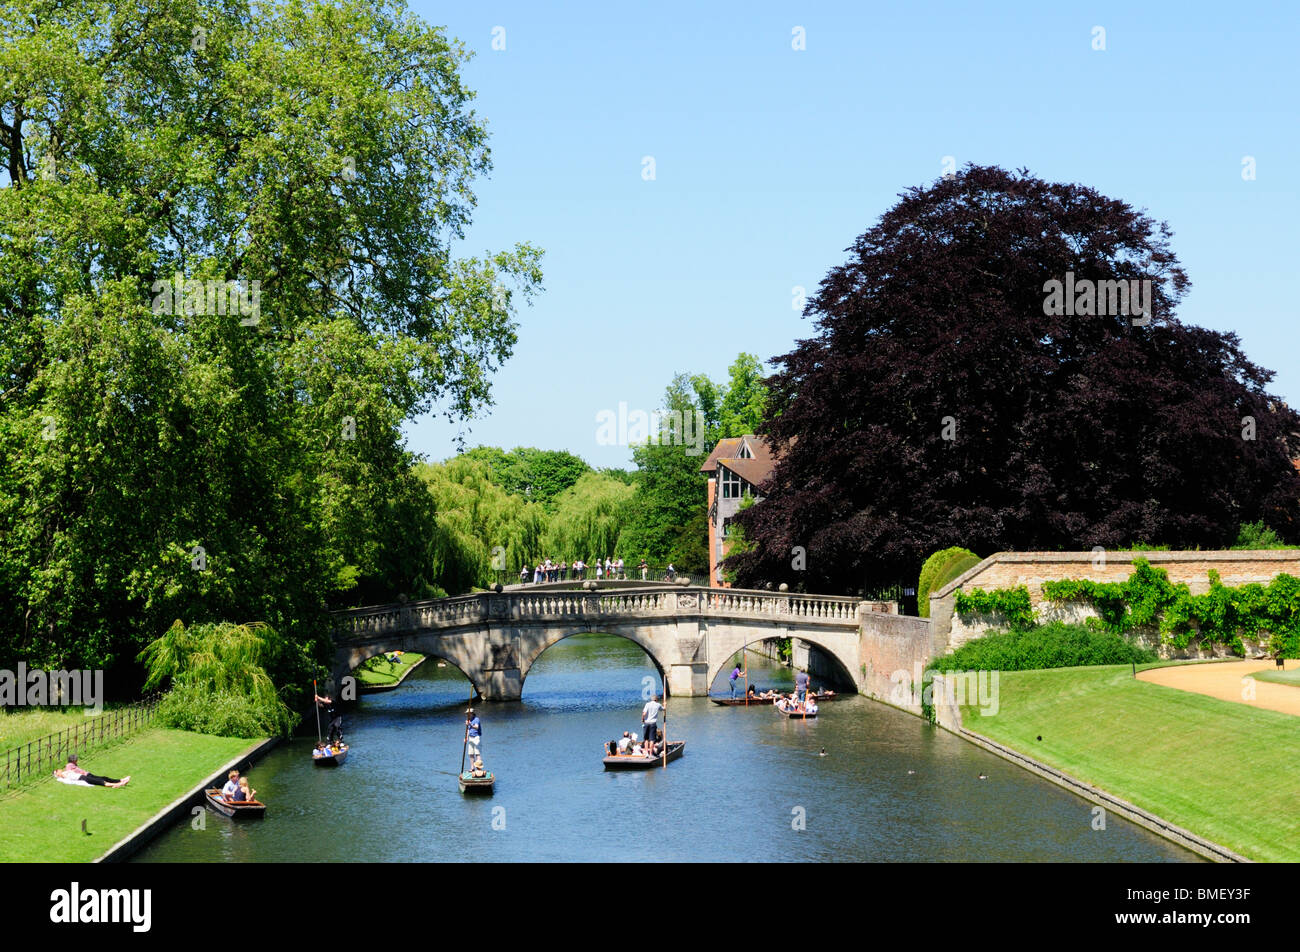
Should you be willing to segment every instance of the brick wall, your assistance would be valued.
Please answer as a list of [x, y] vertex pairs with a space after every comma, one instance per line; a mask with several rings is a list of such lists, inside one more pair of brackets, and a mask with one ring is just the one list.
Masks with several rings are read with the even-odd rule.
[[1236, 586], [1253, 582], [1266, 584], [1282, 572], [1300, 577], [1300, 549], [1285, 550], [1102, 552], [1008, 552], [994, 554], [931, 595], [930, 606], [936, 641], [950, 650], [998, 625], [999, 619], [974, 617], [965, 623], [954, 615], [955, 591], [979, 588], [987, 591], [1025, 586], [1041, 620], [1056, 619], [1074, 621], [1096, 614], [1089, 605], [1043, 605], [1042, 583], [1067, 579], [1086, 579], [1098, 582], [1123, 582], [1131, 575], [1133, 559], [1144, 558], [1154, 567], [1165, 570], [1172, 584], [1186, 583], [1193, 595], [1209, 591], [1208, 571], [1217, 570], [1224, 585]]

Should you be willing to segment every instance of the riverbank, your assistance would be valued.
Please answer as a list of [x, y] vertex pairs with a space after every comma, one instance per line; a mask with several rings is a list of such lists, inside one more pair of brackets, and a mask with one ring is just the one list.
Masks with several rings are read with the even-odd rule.
[[395, 662], [382, 655], [377, 655], [369, 659], [355, 670], [360, 692], [364, 694], [392, 690], [399, 686], [408, 675], [427, 660], [427, 656], [414, 652], [403, 652]]
[[962, 707], [963, 724], [970, 730], [1248, 858], [1265, 861], [1300, 861], [1300, 816], [1294, 812], [1295, 789], [1300, 788], [1300, 764], [1291, 753], [1297, 724], [1294, 717], [1135, 679], [1129, 666], [1101, 666], [1001, 673], [997, 711], [982, 715], [977, 705]]
[[214, 769], [245, 753], [255, 741], [245, 738], [227, 738], [153, 727], [106, 750], [85, 756], [83, 767], [101, 776], [132, 777], [128, 785], [117, 789], [65, 785], [51, 778], [0, 798], [0, 826], [5, 832], [4, 862], [88, 862], [99, 858], [213, 774]]

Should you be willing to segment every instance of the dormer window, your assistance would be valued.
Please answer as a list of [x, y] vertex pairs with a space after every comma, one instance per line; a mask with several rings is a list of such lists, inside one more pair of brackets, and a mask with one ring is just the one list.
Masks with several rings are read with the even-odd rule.
[[724, 467], [719, 467], [720, 476], [718, 481], [721, 487], [721, 494], [723, 499], [741, 498], [745, 492], [752, 492], [752, 487], [738, 475]]
[[737, 458], [748, 459], [752, 459], [753, 455], [747, 442], [742, 442]]

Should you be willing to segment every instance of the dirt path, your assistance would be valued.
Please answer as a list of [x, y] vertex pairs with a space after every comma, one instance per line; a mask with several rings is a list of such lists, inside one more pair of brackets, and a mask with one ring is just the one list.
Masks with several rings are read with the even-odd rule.
[[[1205, 664], [1195, 664], [1151, 669], [1138, 674], [1138, 679], [1221, 699], [1300, 716], [1300, 687], [1273, 683], [1252, 679], [1253, 684], [1242, 680], [1252, 673], [1277, 670], [1274, 660], [1254, 660]], [[1294, 671], [1299, 663], [1294, 660], [1287, 660], [1285, 670]], [[1254, 699], [1248, 694], [1253, 685]]]

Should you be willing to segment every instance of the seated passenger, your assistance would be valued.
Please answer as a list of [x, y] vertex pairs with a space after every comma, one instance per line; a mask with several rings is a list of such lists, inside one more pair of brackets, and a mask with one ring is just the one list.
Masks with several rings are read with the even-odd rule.
[[622, 736], [617, 743], [617, 753], [620, 755], [627, 755], [631, 749], [632, 743], [629, 731], [624, 731]]
[[481, 759], [476, 759], [471, 770], [471, 776], [475, 778], [483, 778], [487, 776], [483, 763]]
[[231, 770], [228, 775], [228, 780], [222, 789], [222, 794], [226, 799], [230, 799], [239, 788], [239, 771], [235, 770]]

